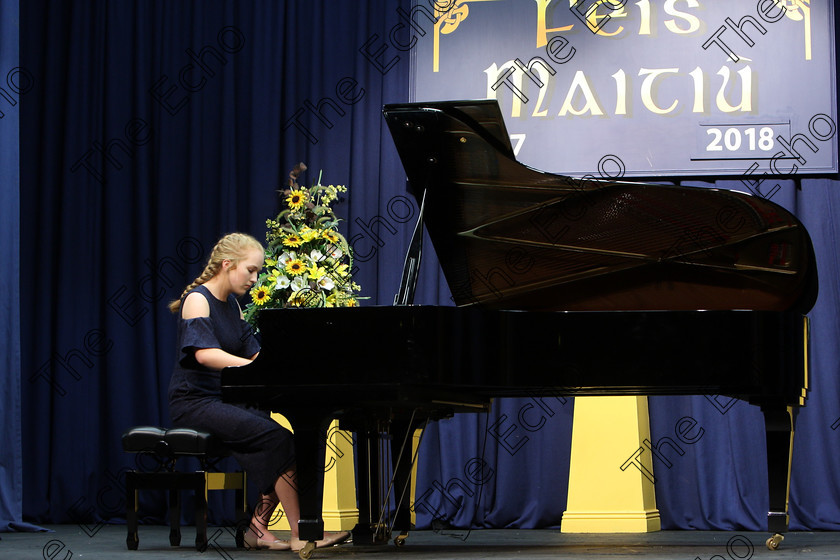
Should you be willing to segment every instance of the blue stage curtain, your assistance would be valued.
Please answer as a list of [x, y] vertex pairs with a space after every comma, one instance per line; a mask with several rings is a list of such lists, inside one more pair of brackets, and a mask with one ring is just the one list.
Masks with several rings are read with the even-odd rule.
[[[166, 394], [174, 357], [174, 319], [165, 308], [202, 269], [216, 238], [235, 229], [264, 238], [266, 220], [279, 211], [278, 190], [296, 161], [311, 166], [301, 181], [311, 185], [323, 169], [323, 182], [349, 185], [347, 199], [335, 208], [357, 253], [355, 278], [370, 298], [364, 304], [391, 303], [398, 286], [402, 255], [417, 216], [417, 206], [405, 196], [405, 176], [381, 115], [382, 105], [408, 98], [409, 55], [392, 43], [407, 44], [416, 32], [402, 22], [396, 8], [410, 9], [409, 2], [260, 1], [166, 2], [65, 1], [35, 0], [22, 5], [21, 64], [39, 78], [22, 100], [21, 172], [22, 176], [21, 270], [27, 290], [22, 321], [24, 514], [35, 522], [76, 523], [92, 537], [105, 521], [124, 517], [123, 471], [135, 464], [120, 448], [120, 434], [131, 425], [169, 423]], [[281, 375], [313, 375], [312, 367], [337, 367], [343, 350], [334, 333], [323, 333], [325, 347], [338, 349], [326, 361], [300, 355], [300, 368]], [[163, 496], [141, 492], [142, 510], [153, 520], [164, 520]], [[424, 270], [425, 299], [437, 298], [440, 282], [436, 264], [431, 260]], [[231, 521], [233, 507], [213, 507], [214, 522]]]
[[[174, 354], [174, 320], [165, 307], [201, 271], [213, 242], [224, 233], [240, 229], [261, 238], [280, 205], [275, 191], [298, 160], [311, 166], [303, 181], [346, 184], [351, 191], [336, 209], [356, 253], [355, 278], [373, 306], [391, 304], [418, 208], [405, 192], [405, 175], [381, 115], [382, 104], [407, 101], [410, 54], [400, 46], [431, 39], [431, 25], [421, 17], [409, 27], [397, 11], [411, 9], [410, 0], [208, 2], [31, 0], [21, 5], [21, 67], [36, 77], [33, 88], [21, 97], [20, 275], [24, 289], [20, 329], [23, 453], [10, 455], [25, 464], [22, 510], [25, 520], [41, 523], [75, 523], [93, 537], [105, 521], [120, 520], [125, 510], [121, 473], [134, 464], [119, 448], [122, 430], [136, 424], [169, 424], [166, 395]], [[536, 397], [498, 400], [490, 413], [460, 415], [430, 426], [422, 445], [417, 486], [418, 528], [433, 526], [463, 539], [471, 527], [558, 527], [565, 506], [573, 400]], [[671, 458], [671, 468], [656, 466], [658, 502], [667, 528], [763, 529], [766, 496], [762, 420], [754, 407], [697, 397], [651, 399], [652, 438], [672, 435], [675, 421], [690, 414], [705, 429], [704, 437]], [[799, 215], [814, 238], [821, 281], [821, 295], [811, 315], [814, 335], [811, 389], [808, 405], [799, 415], [791, 506], [793, 528], [834, 529], [840, 516], [836, 470], [837, 368], [837, 232], [832, 228], [838, 181], [820, 180], [787, 181], [773, 198]], [[451, 305], [449, 293], [427, 240], [416, 303]], [[299, 356], [299, 366], [278, 376], [317, 375], [317, 367], [337, 367], [342, 352], [376, 351], [374, 339], [366, 349], [343, 348], [333, 333], [323, 333], [327, 357]], [[150, 520], [164, 520], [163, 497], [145, 493], [141, 507]], [[232, 507], [212, 507], [212, 522], [231, 523]], [[11, 209], [3, 204], [4, 241], [7, 233]], [[20, 296], [13, 290], [2, 305], [13, 305]], [[714, 185], [739, 189], [737, 181]], [[14, 351], [17, 341], [3, 340]]]
[[[766, 530], [767, 482], [763, 417], [758, 407], [724, 397], [655, 397], [650, 400], [652, 442], [666, 436], [678, 442], [679, 449], [666, 448], [664, 455], [670, 464], [660, 460], [653, 461], [658, 505], [662, 513], [663, 528]], [[840, 409], [838, 402], [840, 370], [837, 342], [840, 338], [838, 286], [837, 221], [840, 217], [840, 181], [825, 179], [805, 179], [800, 181], [778, 181], [779, 190], [770, 198], [797, 215], [811, 235], [815, 250], [820, 286], [818, 301], [810, 313], [811, 343], [810, 384], [806, 406], [797, 413], [791, 481], [790, 524], [792, 530], [836, 530], [840, 488], [837, 472], [840, 452], [834, 442], [838, 436]], [[676, 421], [685, 416], [692, 417], [704, 434], [692, 445], [681, 445], [674, 432]], [[714, 187], [746, 190], [739, 181], [720, 181]], [[768, 181], [764, 194], [768, 194], [777, 181]]]
[[[19, 93], [6, 82], [6, 75], [19, 79], [21, 75], [13, 70], [19, 68], [18, 51], [18, 1], [12, 0], [0, 4], [0, 70], [2, 94], [0, 98], [0, 200], [0, 261], [6, 263], [7, 273], [0, 275], [0, 314], [3, 318], [0, 334], [0, 354], [2, 361], [0, 368], [0, 437], [0, 532], [7, 530], [22, 520], [22, 463], [21, 450], [20, 341], [19, 226], [20, 222], [19, 175], [19, 145], [18, 141], [19, 119]], [[12, 85], [20, 86], [21, 82], [12, 79]]]

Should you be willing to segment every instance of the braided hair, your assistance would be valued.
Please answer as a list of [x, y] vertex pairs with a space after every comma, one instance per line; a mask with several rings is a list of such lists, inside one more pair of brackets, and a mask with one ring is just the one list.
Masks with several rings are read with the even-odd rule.
[[230, 260], [234, 267], [246, 254], [250, 250], [256, 249], [263, 253], [264, 248], [254, 237], [243, 233], [230, 233], [221, 238], [216, 244], [211, 252], [208, 262], [203, 271], [191, 284], [186, 287], [179, 299], [174, 300], [167, 306], [172, 313], [176, 313], [180, 310], [183, 299], [192, 289], [207, 282], [220, 272], [223, 260]]

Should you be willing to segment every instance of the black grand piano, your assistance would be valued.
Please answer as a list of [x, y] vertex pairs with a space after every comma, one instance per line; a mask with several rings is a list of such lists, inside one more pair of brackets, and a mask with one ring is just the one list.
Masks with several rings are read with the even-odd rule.
[[[498, 104], [493, 100], [386, 105], [383, 112], [421, 210], [395, 306], [267, 310], [259, 314], [263, 351], [251, 365], [222, 371], [222, 399], [247, 403], [284, 414], [294, 426], [301, 505], [300, 536], [312, 542], [322, 536], [324, 437], [331, 419], [356, 432], [361, 443], [391, 431], [398, 510], [391, 526], [400, 530], [399, 544], [408, 528], [406, 440], [419, 420], [483, 409], [496, 397], [549, 395], [723, 395], [742, 399], [761, 408], [766, 424], [769, 494], [768, 547], [777, 548], [788, 525], [787, 507], [795, 409], [804, 405], [807, 391], [808, 313], [817, 296], [816, 264], [810, 239], [803, 225], [785, 209], [763, 198], [736, 192], [588, 178], [582, 180], [541, 172], [516, 162]], [[342, 363], [316, 376], [300, 377], [284, 373], [284, 341], [294, 338], [297, 350], [317, 355], [320, 343], [293, 336], [307, 325], [343, 334]], [[428, 230], [456, 306], [412, 306], [424, 226]], [[353, 533], [357, 543], [376, 533], [375, 499], [359, 488], [360, 524]], [[370, 468], [364, 453], [358, 460], [359, 471]], [[307, 559], [314, 543], [300, 552]]]

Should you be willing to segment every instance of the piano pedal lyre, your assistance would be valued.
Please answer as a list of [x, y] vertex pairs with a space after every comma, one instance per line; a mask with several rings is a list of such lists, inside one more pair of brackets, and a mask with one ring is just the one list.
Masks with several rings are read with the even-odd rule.
[[[396, 547], [404, 546], [409, 533], [410, 524], [408, 511], [404, 505], [410, 492], [411, 473], [415, 467], [419, 449], [419, 441], [416, 449], [412, 449], [412, 440], [415, 429], [427, 427], [429, 417], [418, 418], [418, 409], [413, 409], [409, 418], [398, 420], [393, 416], [379, 428], [380, 436], [385, 435], [390, 442], [390, 453], [386, 453], [384, 449], [380, 450], [380, 482], [389, 481], [382, 488], [379, 495], [382, 499], [379, 510], [380, 514], [376, 523], [370, 523], [375, 543], [387, 543], [396, 529], [400, 533], [392, 540]], [[391, 500], [393, 496], [395, 509], [391, 511]], [[420, 439], [425, 431], [422, 429]], [[383, 476], [386, 472], [391, 476]]]
[[387, 523], [381, 522], [383, 521], [379, 521], [371, 524], [371, 530], [373, 537], [373, 544], [382, 544], [386, 543], [390, 539], [391, 533], [390, 529]]

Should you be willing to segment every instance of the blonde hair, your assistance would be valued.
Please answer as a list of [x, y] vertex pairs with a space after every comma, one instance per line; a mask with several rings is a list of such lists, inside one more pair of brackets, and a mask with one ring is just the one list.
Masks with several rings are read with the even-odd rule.
[[174, 300], [167, 306], [172, 313], [177, 313], [180, 309], [183, 299], [191, 290], [213, 278], [221, 269], [222, 262], [229, 259], [235, 267], [241, 259], [245, 257], [246, 253], [251, 250], [258, 250], [264, 253], [264, 248], [258, 240], [248, 234], [240, 233], [230, 233], [221, 238], [212, 249], [208, 262], [203, 271], [191, 284], [186, 287], [179, 299]]

